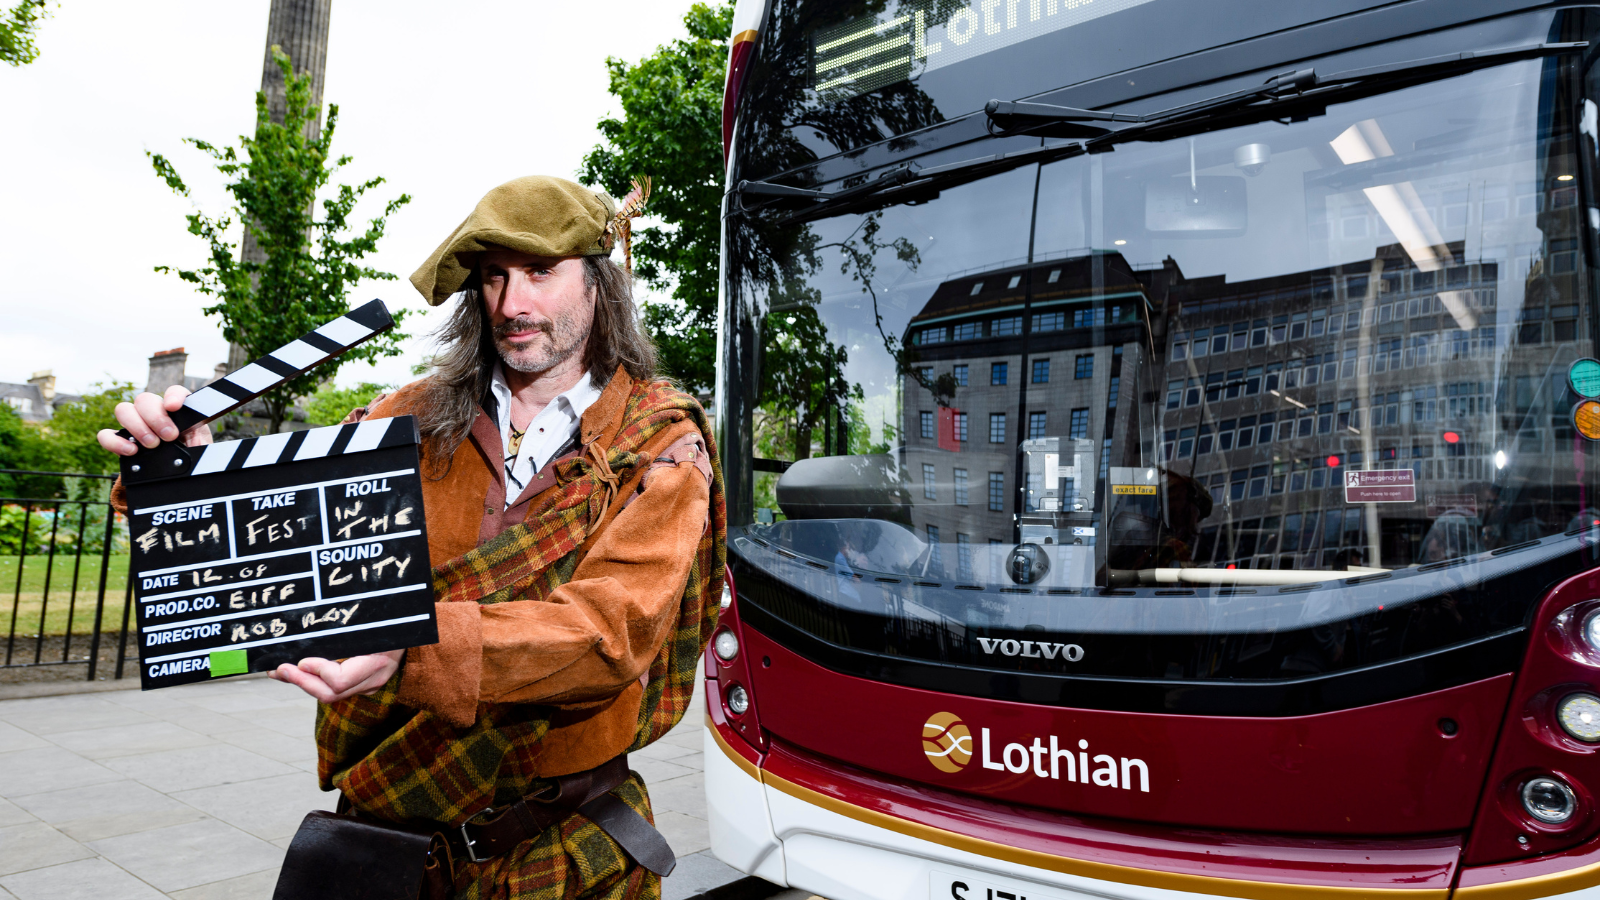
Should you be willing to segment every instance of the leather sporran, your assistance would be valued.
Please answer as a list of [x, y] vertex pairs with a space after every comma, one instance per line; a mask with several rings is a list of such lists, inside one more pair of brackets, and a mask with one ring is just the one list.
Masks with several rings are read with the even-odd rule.
[[431, 829], [415, 829], [319, 810], [308, 813], [290, 844], [272, 900], [449, 900], [453, 893], [451, 856], [443, 835]]

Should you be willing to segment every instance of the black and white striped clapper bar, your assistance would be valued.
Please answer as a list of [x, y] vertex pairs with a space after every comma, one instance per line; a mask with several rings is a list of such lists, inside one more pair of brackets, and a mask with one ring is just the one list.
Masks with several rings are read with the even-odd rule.
[[[185, 448], [179, 440], [122, 459], [131, 538], [131, 564], [142, 687], [150, 689], [273, 668], [311, 656], [333, 659], [433, 643], [437, 638], [414, 418], [403, 416]], [[372, 301], [190, 395], [173, 419], [183, 431], [226, 413], [393, 326], [382, 301]]]

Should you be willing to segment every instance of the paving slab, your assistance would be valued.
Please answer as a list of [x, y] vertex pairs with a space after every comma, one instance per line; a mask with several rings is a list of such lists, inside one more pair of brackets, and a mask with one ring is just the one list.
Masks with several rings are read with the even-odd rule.
[[99, 857], [29, 871], [1, 878], [0, 883], [19, 900], [82, 900], [87, 897], [96, 900], [163, 900], [164, 895], [124, 870]]
[[103, 763], [107, 768], [166, 793], [295, 773], [299, 770], [236, 746], [214, 742], [209, 745], [112, 759]]
[[51, 734], [47, 740], [87, 759], [95, 760], [206, 745], [213, 742], [208, 737], [170, 723], [159, 721], [147, 721], [142, 723], [85, 729]]
[[23, 809], [8, 801], [0, 799], [0, 827], [29, 823], [35, 818]]
[[21, 796], [14, 801], [16, 805], [36, 817], [54, 826], [90, 817], [128, 813], [154, 812], [183, 807], [181, 803], [156, 790], [132, 780], [124, 779], [112, 783], [64, 789]]
[[297, 707], [282, 707], [259, 710], [237, 718], [246, 724], [266, 728], [286, 735], [292, 738], [312, 741], [314, 737], [315, 715], [315, 703], [303, 703]]
[[337, 806], [338, 792], [321, 792], [313, 775], [302, 771], [293, 774], [177, 792], [172, 797], [255, 836], [269, 841], [293, 836], [307, 812], [315, 809], [332, 810]]
[[0, 753], [50, 746], [48, 742], [41, 738], [8, 723], [0, 721]]
[[262, 711], [269, 710], [290, 709], [300, 714], [304, 714], [304, 704], [300, 698], [306, 696], [292, 685], [281, 685], [277, 682], [266, 682], [281, 687], [278, 691], [265, 690], [253, 685], [248, 689], [223, 693], [199, 691], [191, 692], [185, 699], [193, 706], [219, 713], [237, 716], [243, 714], [249, 718], [254, 718]]
[[83, 845], [42, 822], [34, 822], [0, 829], [0, 876], [3, 876], [91, 857], [95, 854]]
[[147, 711], [149, 716], [201, 734], [211, 736], [234, 731], [252, 724], [250, 721], [189, 705], [180, 707], [164, 708]]
[[317, 756], [314, 742], [309, 736], [291, 737], [277, 731], [248, 725], [236, 731], [223, 732], [212, 736], [216, 739], [276, 761], [310, 772], [316, 772]]
[[7, 701], [4, 720], [13, 726], [37, 736], [94, 728], [100, 728], [148, 723], [153, 720], [142, 712], [103, 700], [97, 695], [54, 697]]
[[647, 785], [651, 799], [653, 809], [684, 812], [699, 811], [701, 817], [705, 817], [705, 799], [703, 773], [697, 772], [677, 778]]
[[630, 768], [643, 778], [647, 786], [650, 786], [701, 770], [704, 766], [696, 768], [683, 765], [676, 762], [649, 758], [630, 754], [629, 759]]
[[205, 817], [202, 812], [137, 782], [126, 780], [107, 784], [18, 797], [18, 806], [78, 841], [85, 842], [194, 821]]
[[685, 715], [685, 721], [661, 738], [658, 742], [676, 745], [692, 752], [703, 748], [700, 730], [704, 727], [702, 715], [689, 722], [689, 717]]
[[704, 851], [710, 848], [708, 823], [705, 819], [680, 812], [670, 811], [654, 813], [656, 827], [660, 831], [674, 851], [680, 857]]
[[85, 843], [198, 821], [208, 817], [203, 813], [186, 805], [175, 809], [84, 818], [56, 826], [61, 832], [78, 841]]
[[147, 712], [170, 709], [185, 708], [192, 708], [192, 704], [173, 694], [172, 690], [146, 691], [138, 690], [135, 682], [129, 689], [99, 695], [101, 700], [127, 708]]
[[0, 779], [0, 797], [11, 798], [43, 792], [121, 780], [122, 775], [62, 749], [51, 747], [42, 749], [23, 750], [0, 754], [0, 772], [5, 772], [5, 777]]
[[663, 880], [662, 889], [663, 900], [683, 900], [743, 878], [744, 874], [723, 863], [708, 850], [680, 858], [674, 872]]
[[[629, 754], [630, 762], [639, 758], [645, 758], [669, 761], [694, 752], [693, 750], [680, 744], [658, 741], [638, 751]], [[674, 731], [691, 727], [686, 722], [681, 722]]]
[[218, 820], [209, 819], [91, 842], [85, 846], [166, 893], [268, 870], [276, 871], [281, 865], [283, 850]]
[[168, 895], [173, 900], [266, 900], [271, 897], [277, 882], [277, 869], [272, 869], [174, 892]]

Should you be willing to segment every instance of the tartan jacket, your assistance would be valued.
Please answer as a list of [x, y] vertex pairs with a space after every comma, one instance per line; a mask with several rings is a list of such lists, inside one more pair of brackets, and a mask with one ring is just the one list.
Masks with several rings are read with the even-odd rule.
[[[339, 790], [360, 810], [383, 819], [459, 823], [488, 806], [498, 807], [538, 789], [546, 778], [582, 770], [654, 741], [679, 721], [692, 696], [697, 661], [716, 623], [725, 561], [725, 518], [721, 475], [706, 415], [694, 399], [663, 382], [636, 382], [619, 369], [579, 424], [583, 451], [550, 462], [509, 511], [525, 507], [523, 518], [496, 534], [462, 509], [477, 510], [483, 519], [505, 514], [499, 433], [478, 434], [487, 419], [481, 412], [471, 440], [462, 443], [444, 476], [424, 485], [442, 644], [410, 650], [400, 674], [376, 694], [319, 706], [316, 729], [321, 786]], [[535, 604], [582, 603], [566, 595], [603, 590], [607, 578], [585, 578], [585, 571], [604, 571], [608, 535], [643, 523], [623, 508], [641, 495], [643, 479], [660, 455], [697, 431], [710, 453], [709, 508], [687, 543], [686, 574], [659, 632], [638, 629], [650, 639], [647, 668], [620, 687], [613, 683], [586, 692], [566, 683], [536, 701], [536, 684], [486, 698], [480, 693], [489, 679], [479, 662], [479, 683], [469, 683], [473, 663], [450, 645], [465, 614], [489, 616], [501, 603], [543, 613]], [[374, 415], [403, 414], [418, 394], [412, 385], [375, 407]], [[469, 540], [477, 545], [461, 554], [451, 552]], [[435, 478], [437, 469], [424, 460], [424, 472]], [[537, 615], [528, 635], [537, 644]]]

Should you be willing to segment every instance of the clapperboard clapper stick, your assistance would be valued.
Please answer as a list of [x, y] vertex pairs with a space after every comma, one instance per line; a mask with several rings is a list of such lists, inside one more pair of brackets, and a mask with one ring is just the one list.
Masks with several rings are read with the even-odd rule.
[[[414, 417], [404, 416], [186, 448], [175, 440], [122, 459], [122, 477], [128, 493], [131, 562], [142, 687], [152, 689], [271, 668], [310, 656], [338, 658], [434, 643], [437, 638]], [[394, 326], [382, 301], [372, 301], [190, 395], [172, 417], [181, 433], [222, 415]]]

